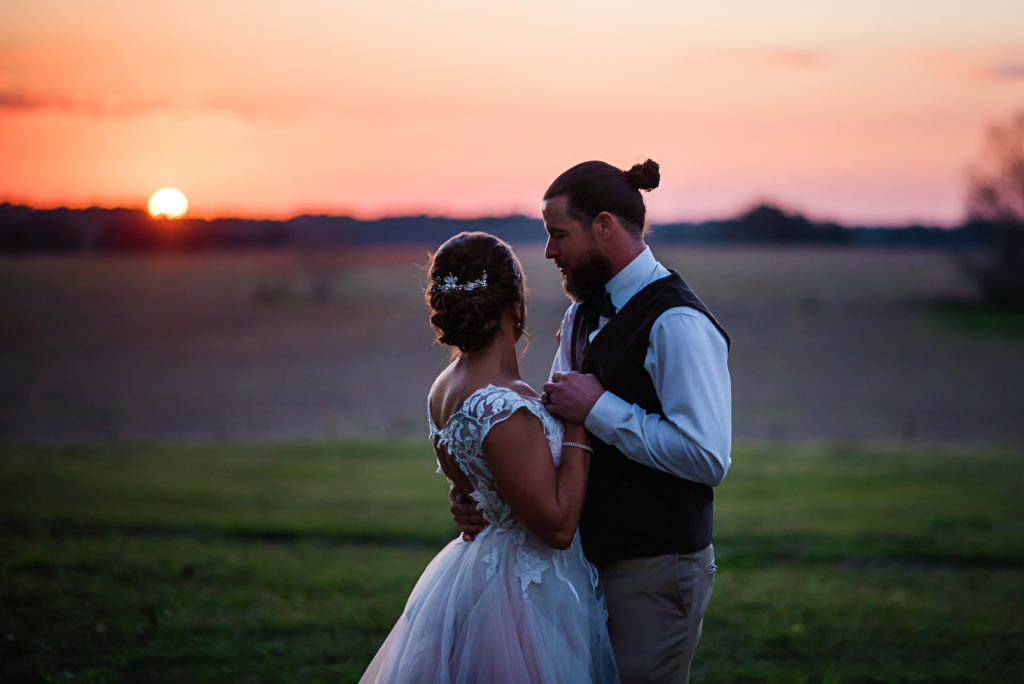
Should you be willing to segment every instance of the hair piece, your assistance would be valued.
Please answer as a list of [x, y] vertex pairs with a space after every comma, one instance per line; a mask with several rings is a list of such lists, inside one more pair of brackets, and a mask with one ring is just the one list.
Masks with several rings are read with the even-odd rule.
[[430, 293], [438, 290], [446, 292], [455, 291], [466, 291], [487, 287], [487, 272], [484, 271], [479, 279], [467, 282], [459, 282], [458, 277], [450, 273], [442, 279], [439, 275], [435, 280], [429, 289]]

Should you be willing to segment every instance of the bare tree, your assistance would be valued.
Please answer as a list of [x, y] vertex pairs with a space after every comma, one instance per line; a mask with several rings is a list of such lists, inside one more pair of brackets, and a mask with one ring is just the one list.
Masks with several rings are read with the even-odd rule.
[[983, 299], [990, 303], [1024, 307], [1024, 111], [1020, 111], [1006, 123], [992, 126], [988, 131], [981, 162], [972, 172], [967, 202], [968, 217], [974, 229], [981, 232], [989, 248], [987, 257], [981, 262], [965, 262], [968, 272], [980, 286]]

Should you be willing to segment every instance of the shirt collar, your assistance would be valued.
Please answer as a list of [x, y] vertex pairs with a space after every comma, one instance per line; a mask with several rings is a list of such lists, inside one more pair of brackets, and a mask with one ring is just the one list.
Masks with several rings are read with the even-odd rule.
[[621, 309], [648, 281], [653, 271], [657, 268], [658, 264], [651, 251], [650, 247], [645, 246], [644, 250], [619, 272], [606, 283], [605, 288], [608, 292], [616, 309]]

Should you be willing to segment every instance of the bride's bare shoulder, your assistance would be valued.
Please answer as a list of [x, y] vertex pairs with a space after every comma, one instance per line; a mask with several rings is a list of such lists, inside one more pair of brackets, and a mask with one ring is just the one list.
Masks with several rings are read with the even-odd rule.
[[540, 395], [535, 391], [531, 385], [520, 379], [511, 384], [509, 388], [516, 392], [525, 398], [530, 399], [540, 399]]
[[447, 367], [436, 377], [429, 390], [428, 399], [430, 411], [435, 421], [439, 426], [444, 424], [451, 413], [452, 380], [454, 364]]
[[488, 384], [468, 373], [454, 362], [438, 375], [431, 387], [428, 398], [431, 413], [437, 425], [441, 426], [446, 424], [448, 420], [462, 405], [467, 398]]

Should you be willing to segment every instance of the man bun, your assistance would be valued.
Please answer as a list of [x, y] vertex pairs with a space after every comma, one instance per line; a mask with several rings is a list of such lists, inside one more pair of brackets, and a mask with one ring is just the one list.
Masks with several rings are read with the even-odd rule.
[[649, 191], [659, 186], [660, 180], [660, 166], [652, 160], [648, 159], [642, 163], [635, 164], [627, 171], [602, 161], [592, 160], [575, 165], [558, 176], [551, 184], [544, 195], [544, 201], [563, 196], [568, 199], [568, 215], [588, 229], [599, 214], [606, 211], [619, 218], [627, 232], [636, 237], [642, 237], [646, 223], [646, 208], [641, 190]]
[[625, 173], [628, 183], [635, 189], [639, 190], [650, 191], [658, 187], [660, 180], [660, 166], [650, 158], [642, 163], [635, 164]]

